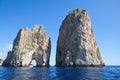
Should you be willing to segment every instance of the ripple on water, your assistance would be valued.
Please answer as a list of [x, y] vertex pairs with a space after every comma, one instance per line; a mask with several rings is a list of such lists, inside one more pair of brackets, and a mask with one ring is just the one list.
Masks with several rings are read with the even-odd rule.
[[0, 67], [0, 80], [120, 80], [120, 67], [118, 66], [107, 66], [105, 67], [35, 67], [31, 68], [23, 67]]

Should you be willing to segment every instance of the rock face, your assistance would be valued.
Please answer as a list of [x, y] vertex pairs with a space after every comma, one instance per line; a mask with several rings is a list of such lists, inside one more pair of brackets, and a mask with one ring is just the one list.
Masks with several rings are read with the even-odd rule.
[[104, 63], [100, 55], [100, 52], [95, 39], [94, 36], [93, 31], [91, 27], [91, 24], [90, 19], [86, 11], [84, 10], [77, 9], [75, 10], [74, 10], [70, 12], [69, 13], [63, 21], [59, 31], [59, 35], [57, 43], [56, 60], [56, 66], [103, 66], [104, 64]]
[[0, 59], [0, 67], [2, 65], [3, 61], [4, 60]]
[[28, 66], [30, 65], [32, 60], [35, 60], [37, 65], [35, 66], [49, 66], [49, 62], [51, 49], [51, 43], [50, 38], [45, 31], [42, 26], [36, 25], [35, 25], [33, 29], [24, 28], [20, 29], [20, 30], [17, 35], [15, 39], [13, 44], [13, 48], [12, 51], [9, 51], [7, 57], [3, 63], [3, 66]]

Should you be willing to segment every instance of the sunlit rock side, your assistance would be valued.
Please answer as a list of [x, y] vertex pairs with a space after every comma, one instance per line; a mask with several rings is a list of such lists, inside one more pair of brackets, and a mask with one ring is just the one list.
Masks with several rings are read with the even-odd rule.
[[35, 60], [37, 65], [35, 66], [49, 66], [49, 62], [51, 49], [51, 43], [50, 38], [43, 28], [42, 26], [36, 25], [35, 25], [33, 29], [24, 28], [20, 29], [20, 30], [17, 35], [15, 39], [13, 44], [13, 48], [12, 51], [9, 51], [7, 57], [3, 63], [3, 66], [27, 66], [31, 65], [31, 61], [34, 60]]
[[0, 59], [0, 67], [2, 65], [3, 61], [4, 60]]
[[83, 10], [77, 9], [76, 10], [70, 11], [66, 17], [63, 21], [61, 26], [59, 30], [59, 35], [57, 43], [56, 60], [56, 66], [103, 66], [104, 64], [104, 63], [100, 55], [100, 51], [95, 39], [93, 31], [91, 27], [91, 23], [90, 18], [86, 11], [87, 10]]

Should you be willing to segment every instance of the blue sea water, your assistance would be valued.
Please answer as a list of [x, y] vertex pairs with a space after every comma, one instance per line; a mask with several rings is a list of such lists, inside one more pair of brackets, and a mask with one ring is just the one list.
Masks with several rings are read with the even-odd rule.
[[120, 66], [107, 66], [103, 67], [31, 67], [33, 68], [25, 67], [0, 67], [0, 80], [120, 80]]

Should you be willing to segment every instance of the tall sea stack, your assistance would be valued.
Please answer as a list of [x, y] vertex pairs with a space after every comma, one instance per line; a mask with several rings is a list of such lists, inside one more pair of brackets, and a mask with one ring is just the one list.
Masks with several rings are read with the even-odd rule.
[[31, 65], [31, 61], [34, 60], [35, 60], [37, 65], [35, 66], [49, 66], [49, 62], [51, 49], [51, 43], [50, 38], [43, 28], [42, 26], [36, 25], [35, 25], [33, 29], [24, 28], [20, 29], [20, 30], [17, 35], [15, 39], [13, 44], [13, 48], [12, 51], [9, 51], [6, 59], [4, 60], [3, 65], [4, 66], [27, 66]]
[[76, 10], [70, 11], [66, 17], [63, 21], [61, 26], [59, 30], [59, 35], [57, 43], [56, 60], [56, 66], [103, 66], [104, 64], [104, 63], [100, 55], [100, 51], [95, 39], [94, 34], [92, 29], [91, 24], [90, 18], [86, 11], [87, 10], [83, 10], [77, 9]]

